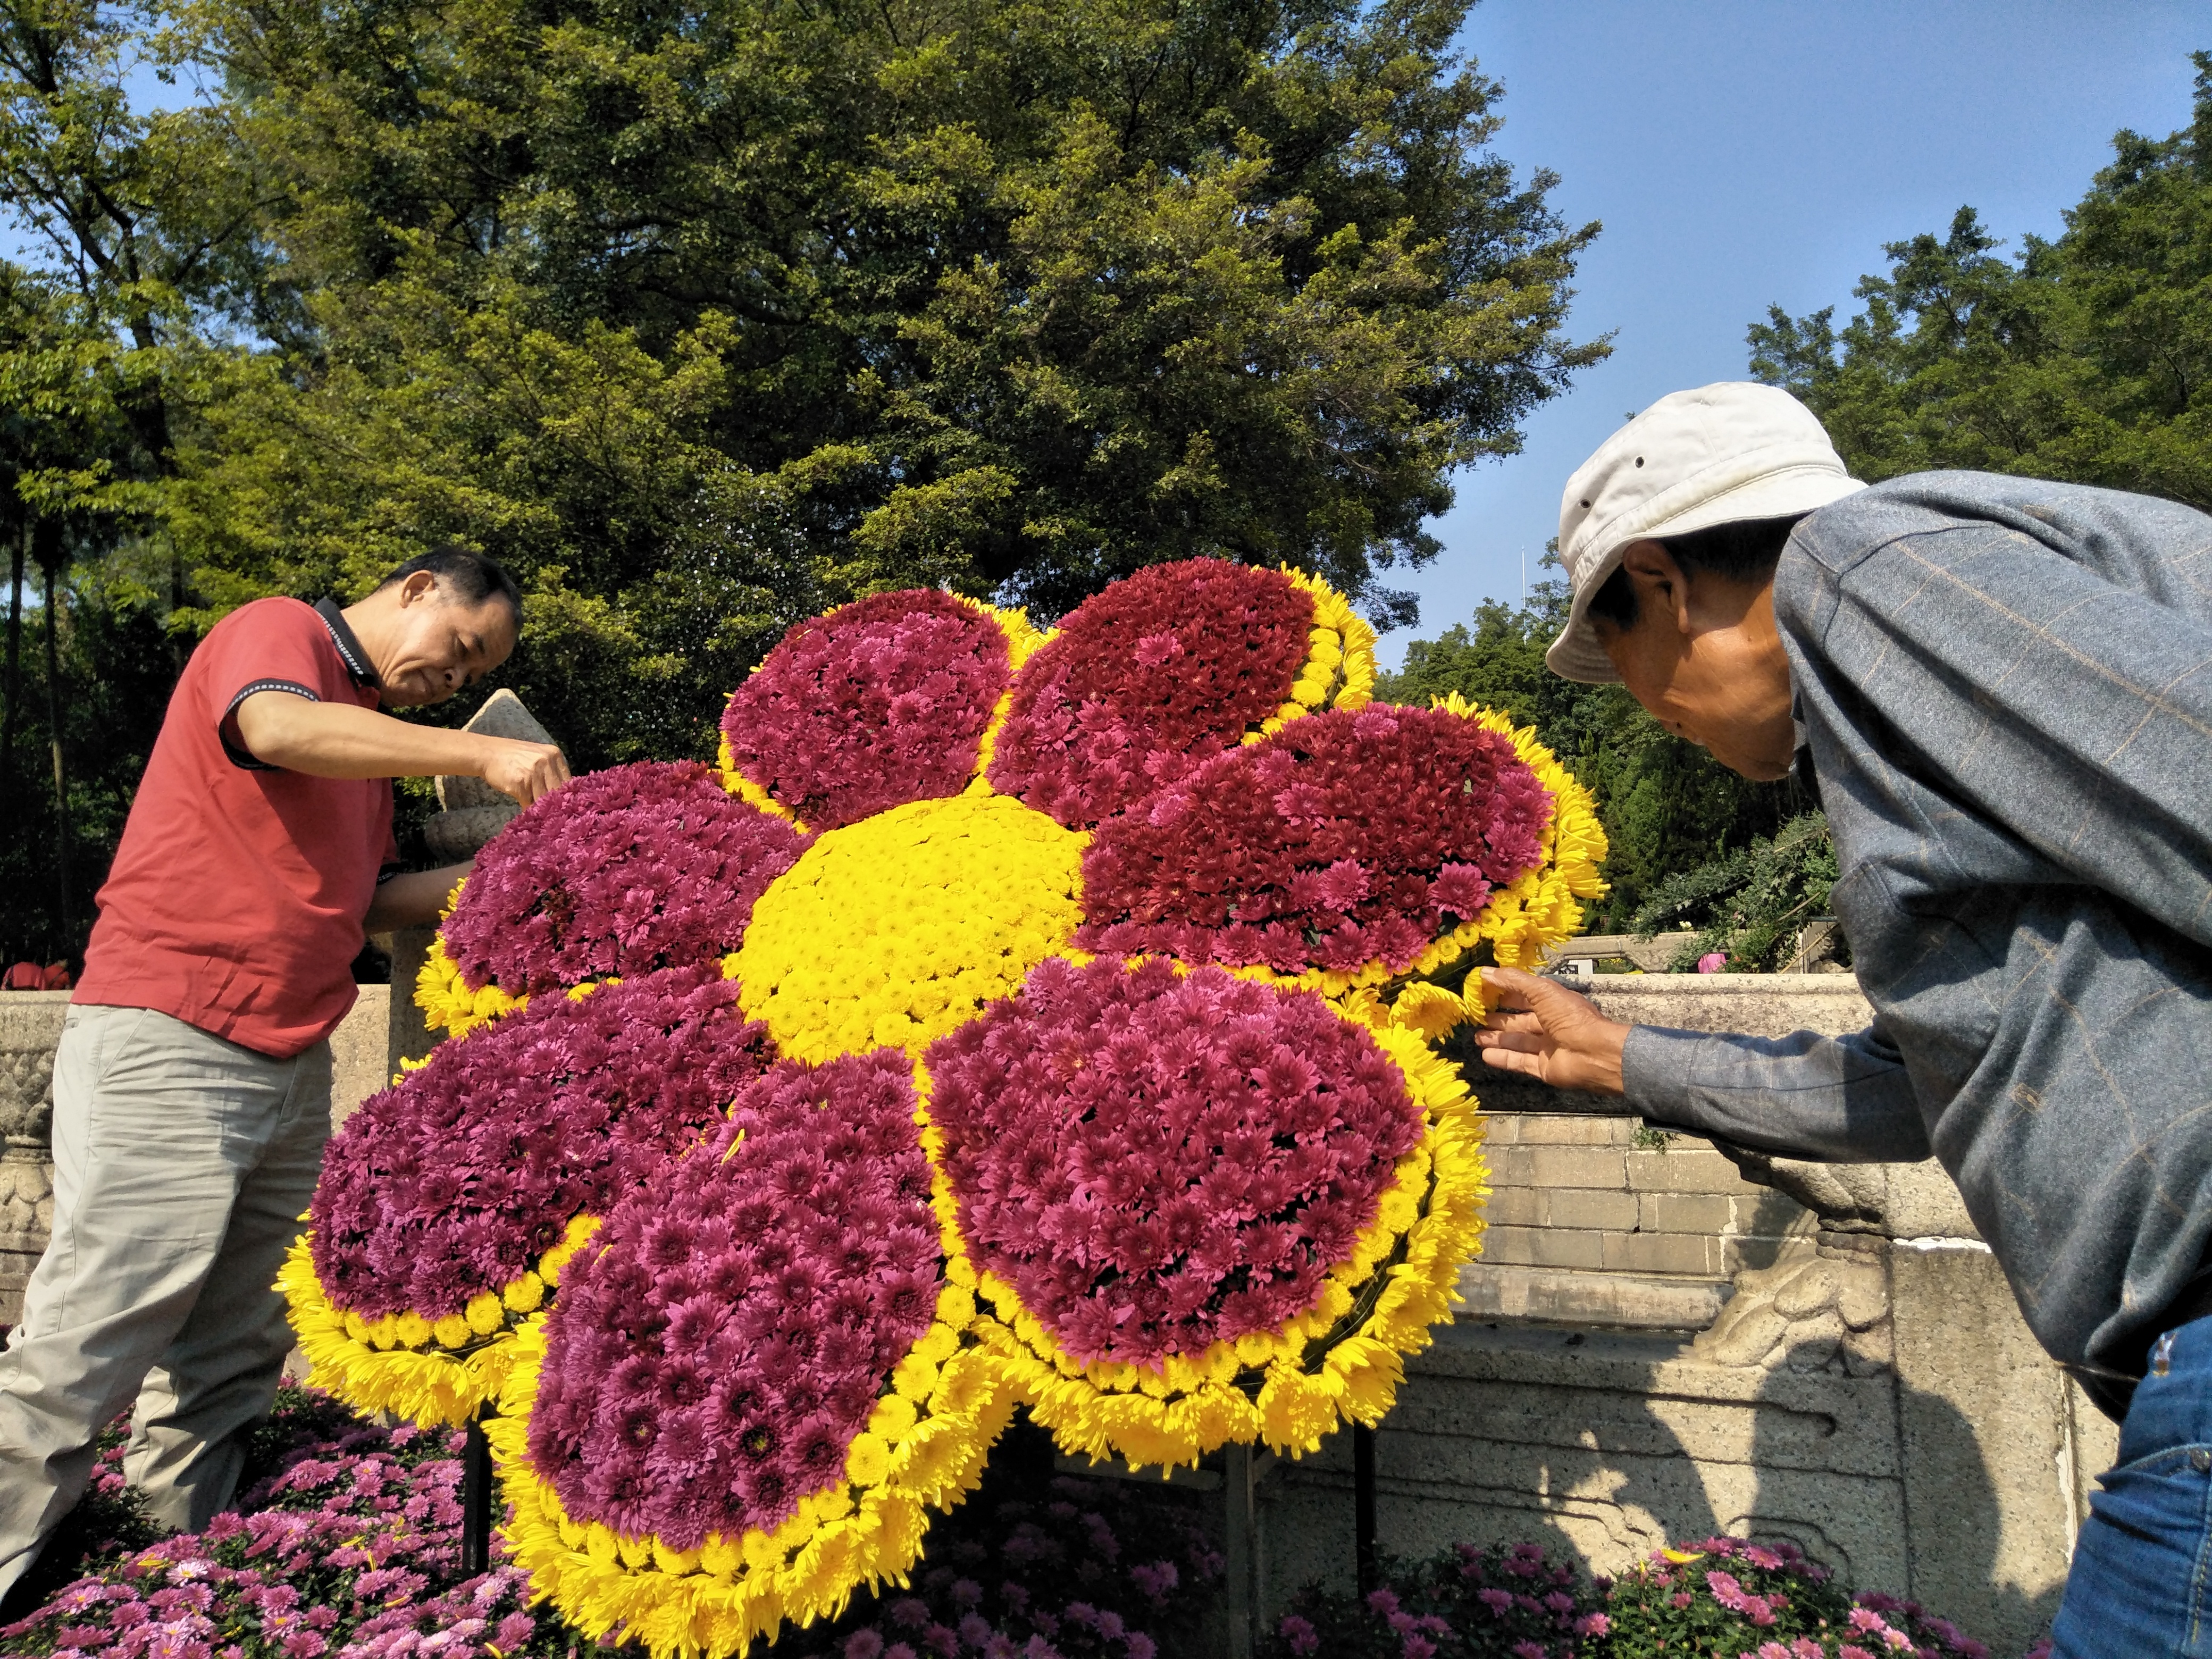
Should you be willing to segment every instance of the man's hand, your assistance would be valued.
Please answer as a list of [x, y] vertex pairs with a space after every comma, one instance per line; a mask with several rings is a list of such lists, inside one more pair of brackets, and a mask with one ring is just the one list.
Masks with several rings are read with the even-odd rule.
[[489, 785], [526, 806], [569, 781], [572, 775], [559, 747], [520, 740], [487, 737], [478, 739], [488, 746], [477, 774]]
[[1474, 1039], [1487, 1066], [1536, 1078], [1549, 1085], [1614, 1096], [1623, 1093], [1621, 1059], [1630, 1025], [1606, 1019], [1583, 996], [1555, 982], [1516, 969], [1486, 968], [1480, 970], [1486, 999], [1494, 1008]]

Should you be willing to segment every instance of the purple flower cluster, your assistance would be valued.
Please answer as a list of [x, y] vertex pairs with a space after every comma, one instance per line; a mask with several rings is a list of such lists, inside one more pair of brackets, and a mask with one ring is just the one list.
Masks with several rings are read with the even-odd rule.
[[727, 1128], [611, 1213], [591, 1249], [569, 1265], [548, 1332], [548, 1353], [530, 1426], [530, 1456], [571, 1515], [690, 1549], [714, 1531], [728, 1536], [781, 1525], [802, 1497], [838, 1484], [852, 1441], [865, 1428], [891, 1370], [931, 1325], [943, 1280], [939, 1232], [929, 1206], [930, 1171], [918, 1144], [910, 1066], [896, 1051], [879, 1050], [817, 1066], [781, 1061], [737, 1097]]
[[[1612, 1622], [1572, 1565], [1553, 1562], [1537, 1544], [1480, 1547], [1463, 1544], [1418, 1564], [1395, 1564], [1389, 1583], [1360, 1598], [1311, 1586], [1295, 1599], [1292, 1611], [1279, 1620], [1267, 1651], [1270, 1659], [1300, 1659], [1316, 1654], [1332, 1659], [1589, 1659], [1611, 1650], [1605, 1642]], [[1715, 1651], [1702, 1644], [1679, 1648], [1670, 1643], [1656, 1650], [1662, 1653]]]
[[764, 1029], [737, 1012], [737, 986], [712, 967], [673, 968], [601, 988], [577, 1000], [555, 993], [465, 1040], [440, 1046], [425, 1066], [366, 1102], [330, 1146], [311, 1212], [315, 1273], [333, 1304], [370, 1319], [409, 1310], [433, 1320], [459, 1312], [471, 1297], [518, 1280], [579, 1213], [603, 1214], [719, 1121], [722, 1109], [772, 1061]]
[[759, 894], [796, 860], [807, 842], [790, 823], [728, 794], [712, 769], [695, 763], [641, 763], [586, 775], [526, 808], [480, 853], [458, 907], [441, 929], [446, 947], [468, 984], [532, 995], [605, 975], [629, 975], [712, 959], [737, 946]]
[[1687, 1650], [1693, 1642], [1703, 1650], [1762, 1659], [1989, 1659], [1989, 1649], [1911, 1602], [1869, 1591], [1852, 1599], [1833, 1582], [1831, 1573], [1789, 1541], [1758, 1543], [1717, 1535], [1655, 1553], [1625, 1573], [1606, 1590], [1609, 1627], [1615, 1651]]
[[167, 1537], [60, 1589], [41, 1607], [0, 1632], [0, 1652], [74, 1655], [90, 1659], [397, 1659], [435, 1653], [447, 1659], [556, 1651], [557, 1626], [529, 1610], [528, 1579], [512, 1566], [458, 1582], [459, 1434], [426, 1437], [408, 1428], [391, 1433], [357, 1426], [338, 1440], [298, 1447], [283, 1470], [246, 1494], [239, 1511], [218, 1515], [202, 1533]]
[[1715, 1537], [1655, 1553], [1614, 1580], [1583, 1577], [1572, 1565], [1553, 1562], [1537, 1544], [1460, 1546], [1422, 1562], [1392, 1564], [1389, 1583], [1362, 1598], [1310, 1585], [1272, 1631], [1266, 1659], [1611, 1659], [1614, 1656], [1711, 1654], [1723, 1659], [1990, 1659], [1989, 1649], [1911, 1603], [1872, 1592], [1851, 1600], [1793, 1545]]
[[[1990, 1659], [1987, 1645], [1964, 1634], [1949, 1620], [1928, 1613], [1917, 1602], [1878, 1592], [1866, 1592], [1856, 1596], [1848, 1619], [1854, 1638], [1875, 1651], [1866, 1659], [1888, 1659], [1906, 1648], [1928, 1659]], [[2051, 1639], [2046, 1636], [2037, 1644], [2043, 1659], [2047, 1659]], [[1846, 1648], [1838, 1648], [1838, 1659], [1859, 1659]], [[2032, 1649], [2027, 1659], [2039, 1659], [2036, 1650]]]
[[908, 1593], [863, 1602], [827, 1630], [787, 1638], [775, 1653], [793, 1659], [1154, 1659], [1162, 1654], [1207, 1651], [1202, 1625], [1205, 1596], [1222, 1570], [1219, 1553], [1174, 1504], [1157, 1505], [1094, 1482], [1061, 1476], [1037, 1499], [1014, 1499], [987, 1510], [980, 1500], [937, 1522]]
[[1772, 1595], [1760, 1595], [1746, 1591], [1739, 1580], [1732, 1575], [1717, 1568], [1705, 1572], [1705, 1587], [1717, 1605], [1744, 1616], [1755, 1626], [1768, 1627], [1776, 1622], [1777, 1605], [1787, 1606], [1787, 1600], [1778, 1593]]
[[1056, 1612], [1033, 1601], [1020, 1584], [1001, 1585], [1001, 1595], [1014, 1601], [1020, 1622], [1032, 1630], [1026, 1642], [1018, 1639], [975, 1608], [983, 1588], [976, 1580], [963, 1580], [951, 1588], [955, 1607], [949, 1623], [919, 1597], [894, 1600], [887, 1610], [888, 1640], [881, 1627], [865, 1627], [850, 1634], [835, 1652], [842, 1659], [923, 1659], [923, 1656], [976, 1655], [982, 1659], [1060, 1659], [1064, 1653], [1111, 1655], [1116, 1659], [1155, 1659], [1160, 1649], [1149, 1633], [1130, 1626], [1121, 1615], [1076, 1599]]
[[836, 828], [908, 801], [957, 796], [972, 775], [984, 728], [1011, 676], [1006, 635], [995, 621], [948, 593], [922, 590], [879, 594], [793, 627], [728, 702], [721, 723], [732, 764], [817, 831]]
[[1310, 653], [1315, 599], [1282, 573], [1202, 559], [1151, 567], [1115, 582], [1070, 613], [1053, 639], [1024, 667], [988, 775], [994, 787], [1073, 828], [1094, 824], [1181, 777], [1198, 763], [1237, 744], [1283, 706]]
[[1328, 1267], [1351, 1255], [1401, 1156], [1419, 1140], [1424, 1121], [1399, 1072], [1364, 1031], [1338, 1017], [1316, 996], [1252, 984], [1210, 968], [1182, 978], [1157, 958], [1130, 969], [1110, 959], [1080, 968], [1051, 958], [1032, 971], [1021, 994], [933, 1044], [925, 1059], [933, 1084], [930, 1115], [946, 1139], [943, 1165], [960, 1205], [963, 1231], [979, 1266], [1002, 1277], [1071, 1355], [1146, 1364], [1278, 1326], [1313, 1303]]
[[[459, 1432], [387, 1431], [351, 1420], [329, 1397], [286, 1389], [251, 1455], [272, 1469], [202, 1533], [105, 1550], [25, 1619], [0, 1631], [0, 1655], [125, 1659], [571, 1659], [588, 1650], [546, 1607], [531, 1607], [528, 1577], [506, 1564], [473, 1577], [459, 1577]], [[793, 1632], [773, 1650], [791, 1659], [922, 1659], [923, 1656], [1021, 1655], [1021, 1659], [1145, 1659], [1194, 1649], [1221, 1557], [1172, 1502], [1162, 1507], [1116, 1486], [1060, 1478], [1042, 1500], [966, 1505], [939, 1523], [906, 1593], [861, 1597], [832, 1625]], [[119, 1452], [127, 1423], [103, 1434], [103, 1452]]]
[[1553, 802], [1507, 738], [1442, 711], [1372, 706], [1358, 711], [1331, 711], [1294, 721], [1264, 743], [1216, 757], [1142, 806], [1101, 826], [1084, 860], [1085, 921], [1077, 943], [1097, 952], [1166, 951], [1188, 962], [1264, 966], [1290, 975], [1314, 967], [1346, 971], [1377, 959], [1401, 972], [1435, 939], [1480, 914], [1492, 893], [1537, 864]]
[[420, 1602], [400, 1599], [363, 1622], [334, 1659], [412, 1659], [412, 1656], [466, 1654], [478, 1643], [491, 1655], [512, 1659], [541, 1633], [541, 1616], [532, 1613], [530, 1577], [514, 1566], [500, 1566]]

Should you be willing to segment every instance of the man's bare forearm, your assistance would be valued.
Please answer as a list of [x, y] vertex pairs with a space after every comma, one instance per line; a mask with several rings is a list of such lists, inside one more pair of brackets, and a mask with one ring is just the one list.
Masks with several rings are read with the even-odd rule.
[[568, 781], [570, 773], [557, 747], [414, 724], [357, 705], [314, 701], [284, 691], [258, 691], [240, 704], [236, 717], [241, 738], [254, 757], [272, 767], [331, 779], [447, 775], [477, 776], [526, 805]]
[[325, 777], [362, 778], [439, 775], [479, 775], [483, 753], [477, 734], [418, 725], [356, 705], [313, 701], [282, 691], [258, 693], [241, 705], [237, 717], [240, 733], [253, 757], [271, 766]]
[[472, 860], [428, 871], [398, 874], [380, 884], [364, 921], [364, 932], [377, 933], [399, 928], [430, 926], [437, 921], [455, 884], [471, 872]]

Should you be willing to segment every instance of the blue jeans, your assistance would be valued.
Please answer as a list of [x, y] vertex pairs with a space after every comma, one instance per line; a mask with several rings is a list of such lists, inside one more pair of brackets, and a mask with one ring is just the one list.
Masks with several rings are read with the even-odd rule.
[[2167, 1656], [2212, 1656], [2212, 1316], [2179, 1328], [2154, 1350], [2151, 1372], [2138, 1387], [2123, 1425], [2117, 1466], [2101, 1478], [2078, 1540], [2054, 1632], [2053, 1659], [2167, 1659]]

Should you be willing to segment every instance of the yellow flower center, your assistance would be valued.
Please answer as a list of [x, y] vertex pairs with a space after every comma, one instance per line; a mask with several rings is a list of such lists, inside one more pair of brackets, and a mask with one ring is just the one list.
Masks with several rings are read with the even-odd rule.
[[1080, 918], [1080, 859], [1089, 838], [1006, 796], [966, 796], [910, 803], [824, 834], [757, 901], [742, 946], [724, 965], [740, 982], [740, 1007], [765, 1024], [782, 1054], [816, 1063], [880, 1046], [902, 1047], [910, 1055], [974, 1017], [985, 1003], [1012, 994], [1036, 963], [1065, 948]]

